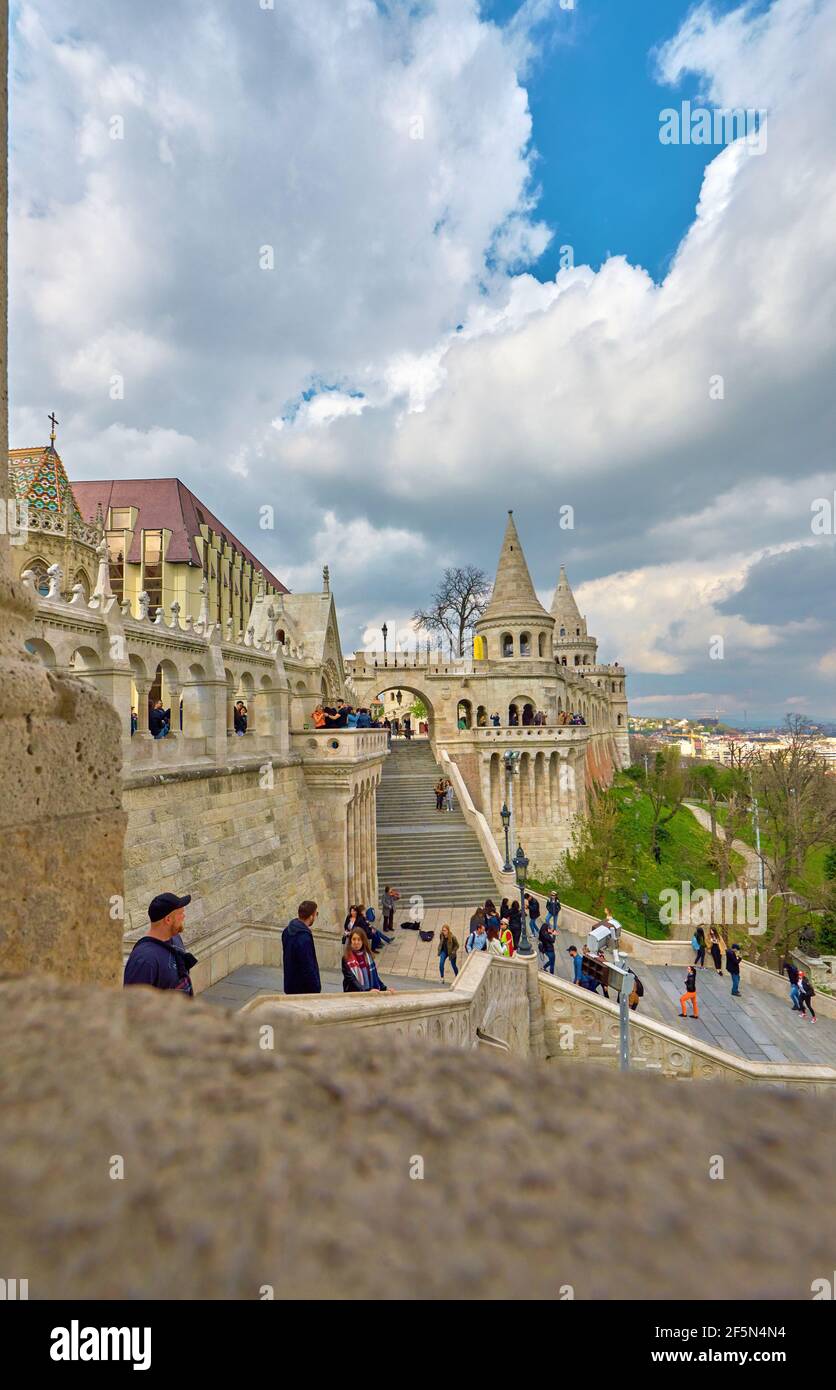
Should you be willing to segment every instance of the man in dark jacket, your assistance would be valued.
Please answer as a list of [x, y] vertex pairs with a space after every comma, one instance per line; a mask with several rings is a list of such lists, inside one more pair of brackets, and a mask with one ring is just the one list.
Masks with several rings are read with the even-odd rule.
[[299, 904], [297, 917], [291, 921], [282, 933], [284, 993], [289, 994], [321, 993], [321, 981], [314, 941], [311, 929], [318, 914], [318, 906], [314, 901], [306, 900]]
[[740, 969], [741, 955], [739, 946], [736, 942], [726, 953], [726, 968], [731, 978], [732, 985], [731, 994], [734, 997], [739, 997], [740, 993]]
[[123, 981], [125, 986], [146, 985], [159, 989], [180, 991], [191, 998], [193, 989], [189, 974], [190, 966], [196, 964], [196, 958], [185, 951], [181, 936], [185, 915], [185, 909], [191, 900], [191, 894], [180, 897], [168, 891], [156, 896], [148, 907], [149, 931], [135, 944], [125, 965]]

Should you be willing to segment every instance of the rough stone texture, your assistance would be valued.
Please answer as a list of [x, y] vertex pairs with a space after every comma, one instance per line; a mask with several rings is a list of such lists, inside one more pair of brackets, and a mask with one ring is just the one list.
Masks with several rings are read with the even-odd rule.
[[[621, 1078], [590, 1068], [554, 1069], [501, 1056], [394, 1043], [385, 1058], [364, 1049], [359, 1064], [336, 1058], [321, 1035], [276, 1026], [274, 1051], [261, 1051], [254, 1026], [195, 1002], [142, 990], [121, 993], [28, 978], [0, 983], [1, 1106], [5, 1140], [0, 1160], [0, 1219], [5, 1267], [29, 1279], [30, 1297], [258, 1298], [266, 1283], [278, 1298], [551, 1298], [571, 1284], [576, 1298], [809, 1299], [811, 1281], [833, 1271], [832, 1110], [805, 1098], [695, 1083], [686, 1089], [648, 1077]], [[724, 1158], [724, 1180], [708, 1178], [713, 1154]], [[112, 1155], [125, 1158], [124, 1180], [109, 1177]], [[424, 1158], [424, 1181], [409, 1179], [414, 1155]]]

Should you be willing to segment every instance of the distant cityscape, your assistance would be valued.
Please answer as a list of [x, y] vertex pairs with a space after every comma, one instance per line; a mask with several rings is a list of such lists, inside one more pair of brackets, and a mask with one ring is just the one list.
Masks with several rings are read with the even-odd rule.
[[[715, 716], [707, 716], [696, 719], [629, 716], [629, 720], [629, 732], [667, 744], [677, 744], [683, 757], [715, 762], [725, 765], [730, 764], [733, 756], [754, 752], [778, 751], [788, 740], [786, 723], [771, 726], [751, 725], [740, 727], [729, 724]], [[831, 721], [814, 721], [805, 719], [800, 726], [802, 731], [814, 739], [821, 756], [836, 764], [836, 725]]]

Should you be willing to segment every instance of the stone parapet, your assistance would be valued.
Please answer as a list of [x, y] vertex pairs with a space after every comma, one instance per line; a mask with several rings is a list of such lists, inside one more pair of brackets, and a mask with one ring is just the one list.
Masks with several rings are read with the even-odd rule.
[[[814, 1064], [752, 1062], [692, 1038], [684, 1037], [680, 1031], [650, 1019], [633, 1015], [629, 1016], [630, 1064], [632, 1070], [643, 1070], [674, 1079], [721, 1080], [737, 1084], [750, 1083], [836, 1096], [836, 1068]], [[542, 972], [539, 981], [545, 1016], [545, 1039], [547, 1059], [555, 1063], [582, 1062], [618, 1066], [620, 1025], [618, 1005], [593, 995], [588, 990]]]

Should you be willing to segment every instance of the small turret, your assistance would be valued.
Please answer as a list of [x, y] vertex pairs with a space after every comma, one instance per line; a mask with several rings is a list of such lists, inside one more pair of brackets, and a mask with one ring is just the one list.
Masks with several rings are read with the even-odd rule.
[[559, 664], [574, 667], [595, 665], [597, 661], [597, 641], [588, 635], [586, 620], [580, 613], [566, 574], [565, 566], [561, 564], [558, 581], [551, 607], [551, 613], [555, 623], [554, 634], [554, 654]]

